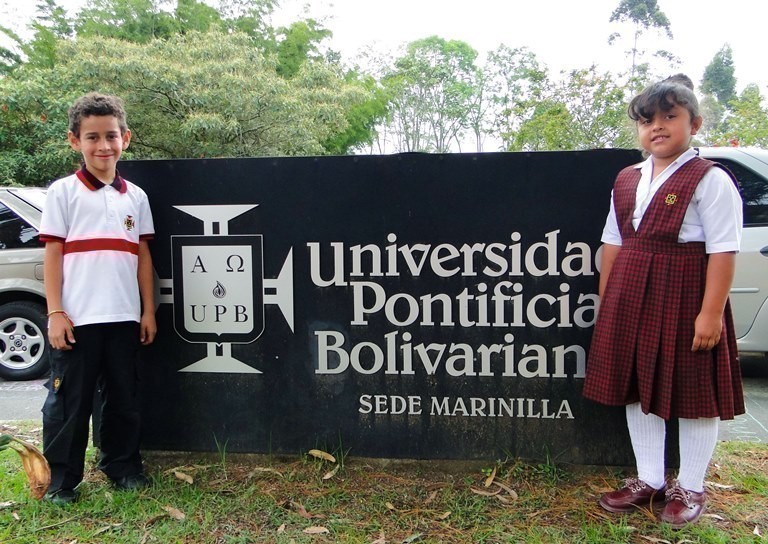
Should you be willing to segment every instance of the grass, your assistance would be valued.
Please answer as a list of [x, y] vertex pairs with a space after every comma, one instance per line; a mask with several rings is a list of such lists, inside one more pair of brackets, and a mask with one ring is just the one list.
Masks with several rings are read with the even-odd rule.
[[[642, 511], [623, 516], [608, 514], [596, 505], [599, 494], [618, 485], [622, 473], [614, 468], [560, 466], [551, 461], [530, 464], [514, 459], [476, 463], [387, 463], [339, 455], [345, 463], [334, 475], [324, 480], [335, 464], [302, 454], [292, 458], [227, 454], [223, 446], [214, 454], [173, 454], [148, 452], [144, 457], [152, 487], [137, 493], [116, 492], [95, 468], [95, 452], [89, 452], [86, 479], [80, 487], [81, 500], [65, 509], [30, 499], [18, 457], [12, 452], [0, 452], [0, 542], [13, 544], [52, 543], [208, 543], [215, 544], [276, 543], [543, 543], [765, 543], [768, 532], [768, 446], [745, 443], [720, 443], [708, 477], [709, 513], [696, 525], [676, 532], [659, 524], [650, 512]], [[13, 433], [39, 442], [39, 429], [14, 423]], [[483, 484], [489, 474], [488, 465], [496, 468], [495, 478], [509, 489]]]

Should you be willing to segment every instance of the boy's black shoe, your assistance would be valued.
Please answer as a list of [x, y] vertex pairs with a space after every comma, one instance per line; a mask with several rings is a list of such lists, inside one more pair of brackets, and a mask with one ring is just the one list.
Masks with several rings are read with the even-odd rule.
[[126, 476], [117, 479], [113, 479], [112, 481], [116, 489], [126, 491], [139, 490], [149, 485], [149, 482], [142, 472], [134, 475]]
[[58, 506], [66, 506], [72, 504], [77, 501], [77, 493], [72, 489], [60, 489], [56, 491], [47, 493], [44, 497], [46, 501]]

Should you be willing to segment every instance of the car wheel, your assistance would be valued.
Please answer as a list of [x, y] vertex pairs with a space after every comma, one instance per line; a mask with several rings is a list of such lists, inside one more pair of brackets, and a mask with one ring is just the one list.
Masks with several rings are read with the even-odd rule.
[[5, 304], [0, 306], [0, 377], [9, 380], [28, 380], [38, 378], [50, 369], [47, 333], [47, 318], [44, 306], [38, 303], [26, 301], [18, 301]]

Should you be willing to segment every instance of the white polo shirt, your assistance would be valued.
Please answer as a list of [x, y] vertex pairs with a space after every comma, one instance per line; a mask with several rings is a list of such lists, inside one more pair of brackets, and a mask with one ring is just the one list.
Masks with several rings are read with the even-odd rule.
[[[742, 201], [737, 188], [727, 173], [719, 167], [713, 167], [708, 170], [696, 188], [686, 211], [678, 238], [679, 243], [696, 242], [705, 242], [706, 253], [739, 252], [743, 225]], [[688, 161], [697, 156], [697, 151], [690, 147], [654, 179], [650, 179], [653, 172], [652, 157], [634, 166], [641, 171], [641, 178], [637, 187], [635, 207], [633, 212], [632, 225], [637, 229], [645, 212], [655, 194], [669, 177]], [[612, 192], [609, 212], [601, 239], [602, 242], [619, 246], [623, 244], [615, 212]]]
[[117, 175], [112, 185], [105, 185], [84, 168], [75, 174], [58, 180], [49, 187], [41, 222], [40, 240], [44, 242], [53, 241], [63, 242], [63, 264], [62, 307], [76, 326], [98, 323], [129, 321], [140, 322], [140, 300], [137, 277], [139, 241], [152, 238], [155, 231], [147, 196], [142, 189]]

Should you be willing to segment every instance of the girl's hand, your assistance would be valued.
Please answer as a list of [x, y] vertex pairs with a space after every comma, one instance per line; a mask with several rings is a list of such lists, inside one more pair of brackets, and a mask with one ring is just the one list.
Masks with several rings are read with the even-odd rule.
[[710, 313], [701, 312], [697, 317], [695, 323], [695, 334], [692, 346], [692, 351], [712, 350], [719, 342], [722, 330], [722, 314], [714, 315]]
[[142, 313], [140, 324], [140, 341], [142, 345], [148, 345], [153, 342], [157, 332], [156, 320], [154, 314], [150, 312]]
[[65, 313], [54, 313], [49, 316], [48, 335], [49, 342], [52, 348], [62, 350], [71, 350], [72, 346], [75, 342], [73, 327], [72, 323]]

